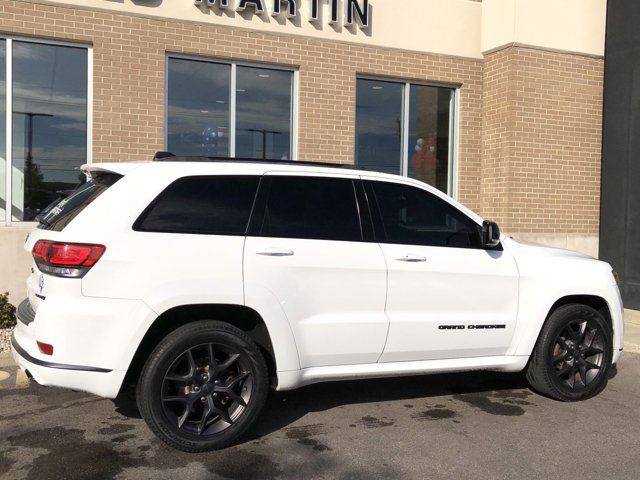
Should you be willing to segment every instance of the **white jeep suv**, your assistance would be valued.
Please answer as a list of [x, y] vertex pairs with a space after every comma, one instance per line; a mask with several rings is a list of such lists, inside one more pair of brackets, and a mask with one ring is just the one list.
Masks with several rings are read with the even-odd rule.
[[500, 234], [498, 228], [427, 184], [399, 176], [295, 162], [217, 161], [212, 159], [168, 157], [154, 162], [98, 164], [83, 166], [89, 180], [39, 217], [40, 225], [29, 234], [25, 247], [34, 257], [27, 298], [18, 308], [18, 323], [12, 339], [13, 358], [37, 383], [78, 389], [114, 399], [126, 385], [135, 385], [139, 410], [153, 432], [171, 446], [190, 452], [218, 449], [235, 441], [259, 415], [269, 389], [286, 390], [321, 381], [475, 370], [525, 371], [532, 388], [558, 400], [573, 401], [593, 396], [604, 388], [611, 366], [617, 362], [623, 346], [623, 310], [615, 276], [608, 264], [571, 251], [524, 245]]

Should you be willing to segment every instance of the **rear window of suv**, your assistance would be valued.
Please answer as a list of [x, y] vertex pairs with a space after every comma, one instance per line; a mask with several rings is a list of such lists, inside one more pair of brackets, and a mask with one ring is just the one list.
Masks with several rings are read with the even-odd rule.
[[133, 227], [135, 231], [195, 234], [224, 235], [245, 235], [260, 179], [260, 176], [196, 176], [184, 177], [173, 182], [148, 206], [135, 223]]
[[58, 199], [46, 207], [36, 218], [39, 223], [38, 228], [55, 231], [61, 231], [83, 210], [93, 201], [122, 177], [122, 175], [108, 172], [94, 174], [90, 180], [77, 187], [71, 194], [64, 198]]

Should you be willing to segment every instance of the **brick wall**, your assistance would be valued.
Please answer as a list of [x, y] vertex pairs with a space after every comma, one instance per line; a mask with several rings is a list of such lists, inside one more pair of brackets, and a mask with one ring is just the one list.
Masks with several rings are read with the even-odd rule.
[[603, 60], [582, 56], [542, 51], [519, 47], [510, 47], [487, 55], [484, 68], [482, 162], [481, 210], [485, 215], [498, 219], [505, 231], [522, 233], [598, 235], [599, 224], [600, 164], [603, 77]]
[[484, 61], [363, 46], [290, 35], [263, 33], [195, 23], [186, 23], [45, 4], [30, 0], [0, 0], [0, 32], [73, 41], [94, 45], [94, 102], [93, 161], [145, 159], [163, 147], [165, 55], [167, 51], [222, 58], [295, 66], [299, 69], [299, 158], [349, 163], [354, 160], [355, 86], [357, 73], [410, 80], [442, 82], [461, 85], [459, 118], [458, 197], [466, 205], [484, 215], [498, 220], [507, 232], [596, 235], [598, 230], [600, 141], [603, 61], [587, 57], [511, 47], [489, 54]]
[[0, 31], [23, 35], [78, 41], [92, 44], [94, 48], [94, 104], [93, 161], [145, 159], [163, 148], [164, 88], [164, 61], [166, 51], [295, 66], [300, 70], [299, 99], [299, 157], [305, 159], [352, 163], [354, 152], [355, 94], [356, 73], [425, 81], [445, 82], [462, 85], [459, 148], [459, 198], [472, 208], [479, 208], [480, 137], [481, 121], [482, 61], [416, 53], [319, 40], [300, 36], [261, 33], [203, 24], [185, 23], [22, 1], [0, 0]]

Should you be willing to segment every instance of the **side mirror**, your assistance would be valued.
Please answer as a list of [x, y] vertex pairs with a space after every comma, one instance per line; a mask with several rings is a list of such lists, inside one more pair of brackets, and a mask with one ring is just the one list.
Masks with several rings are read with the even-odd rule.
[[498, 246], [500, 242], [500, 230], [498, 226], [495, 222], [484, 220], [482, 227], [482, 248], [492, 248]]

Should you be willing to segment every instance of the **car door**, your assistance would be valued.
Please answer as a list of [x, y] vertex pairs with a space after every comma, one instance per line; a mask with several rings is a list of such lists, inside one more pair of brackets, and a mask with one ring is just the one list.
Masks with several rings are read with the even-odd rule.
[[389, 323], [384, 311], [386, 294], [386, 266], [380, 246], [374, 241], [370, 223], [361, 221], [359, 213], [364, 195], [357, 176], [345, 175], [341, 177], [281, 172], [272, 172], [263, 177], [245, 246], [244, 259], [245, 300], [247, 305], [276, 301], [285, 313], [294, 335], [302, 368], [377, 362], [383, 350]]
[[518, 302], [518, 273], [516, 264], [511, 255], [499, 248], [488, 250], [481, 248], [481, 225], [444, 198], [423, 188], [407, 184], [366, 180], [365, 187], [374, 211], [374, 221], [388, 267], [388, 295], [386, 311], [390, 321], [389, 335], [380, 362], [410, 361], [502, 355], [507, 352], [514, 334]]

